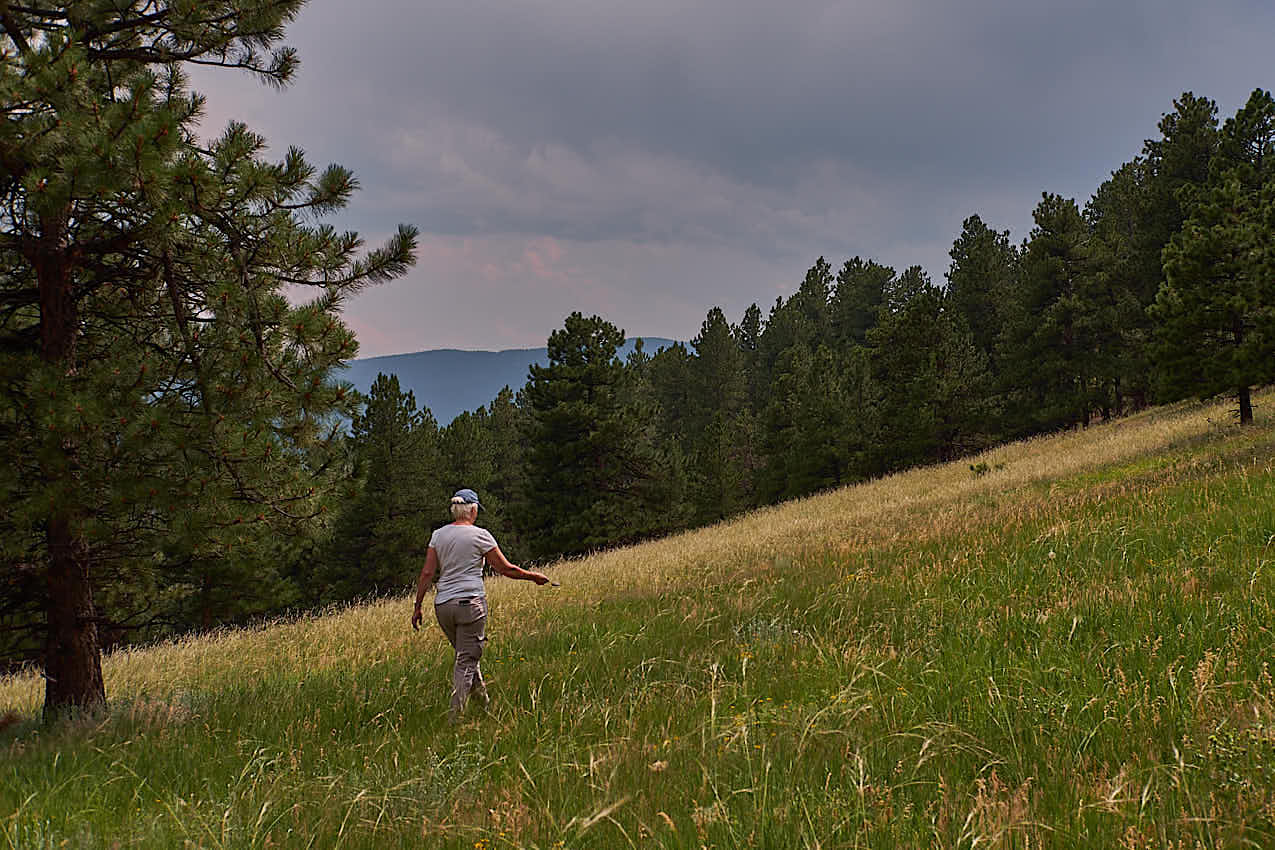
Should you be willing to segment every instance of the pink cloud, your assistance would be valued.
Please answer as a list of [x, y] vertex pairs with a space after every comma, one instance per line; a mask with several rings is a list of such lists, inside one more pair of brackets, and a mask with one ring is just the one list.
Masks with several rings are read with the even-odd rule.
[[560, 242], [553, 237], [545, 236], [531, 241], [525, 246], [522, 256], [522, 264], [526, 266], [532, 275], [540, 279], [563, 283], [567, 282], [569, 274], [566, 270], [557, 267], [565, 256], [565, 251]]
[[381, 354], [395, 351], [400, 342], [396, 334], [384, 332], [380, 322], [376, 321], [373, 317], [364, 317], [347, 312], [343, 317], [345, 323], [354, 332], [359, 344], [359, 357], [377, 356]]

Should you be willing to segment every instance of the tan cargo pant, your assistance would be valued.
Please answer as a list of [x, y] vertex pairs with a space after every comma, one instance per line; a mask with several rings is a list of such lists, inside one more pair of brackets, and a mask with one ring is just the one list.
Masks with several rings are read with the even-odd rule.
[[435, 606], [436, 619], [455, 651], [455, 660], [449, 717], [454, 723], [459, 718], [471, 693], [485, 705], [488, 700], [479, 665], [485, 641], [485, 628], [487, 609], [487, 601], [483, 596], [468, 599], [452, 600]]

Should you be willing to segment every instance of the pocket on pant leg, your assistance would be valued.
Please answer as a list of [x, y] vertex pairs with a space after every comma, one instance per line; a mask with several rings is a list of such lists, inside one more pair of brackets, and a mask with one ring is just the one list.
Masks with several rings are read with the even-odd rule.
[[458, 628], [457, 649], [458, 660], [462, 658], [469, 662], [475, 663], [482, 657], [485, 640], [485, 618], [480, 618], [473, 622], [464, 624]]
[[461, 615], [463, 624], [467, 625], [475, 623], [485, 618], [487, 611], [486, 599], [480, 598], [475, 598], [470, 601], [466, 608], [468, 612]]

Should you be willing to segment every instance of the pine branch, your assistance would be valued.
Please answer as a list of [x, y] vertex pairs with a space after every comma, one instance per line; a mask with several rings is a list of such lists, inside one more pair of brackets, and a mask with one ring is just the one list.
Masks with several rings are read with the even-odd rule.
[[32, 51], [30, 46], [10, 11], [10, 4], [5, 0], [0, 0], [0, 24], [21, 53], [28, 54]]

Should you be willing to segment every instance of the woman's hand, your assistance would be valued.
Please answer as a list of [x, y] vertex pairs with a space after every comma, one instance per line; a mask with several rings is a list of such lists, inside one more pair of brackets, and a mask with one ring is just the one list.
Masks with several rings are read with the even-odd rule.
[[415, 608], [412, 616], [411, 623], [413, 630], [419, 630], [419, 627], [423, 619], [422, 611], [419, 603]]
[[531, 571], [532, 572], [528, 572], [529, 577], [538, 585], [542, 586], [550, 581], [549, 577], [543, 573]]

